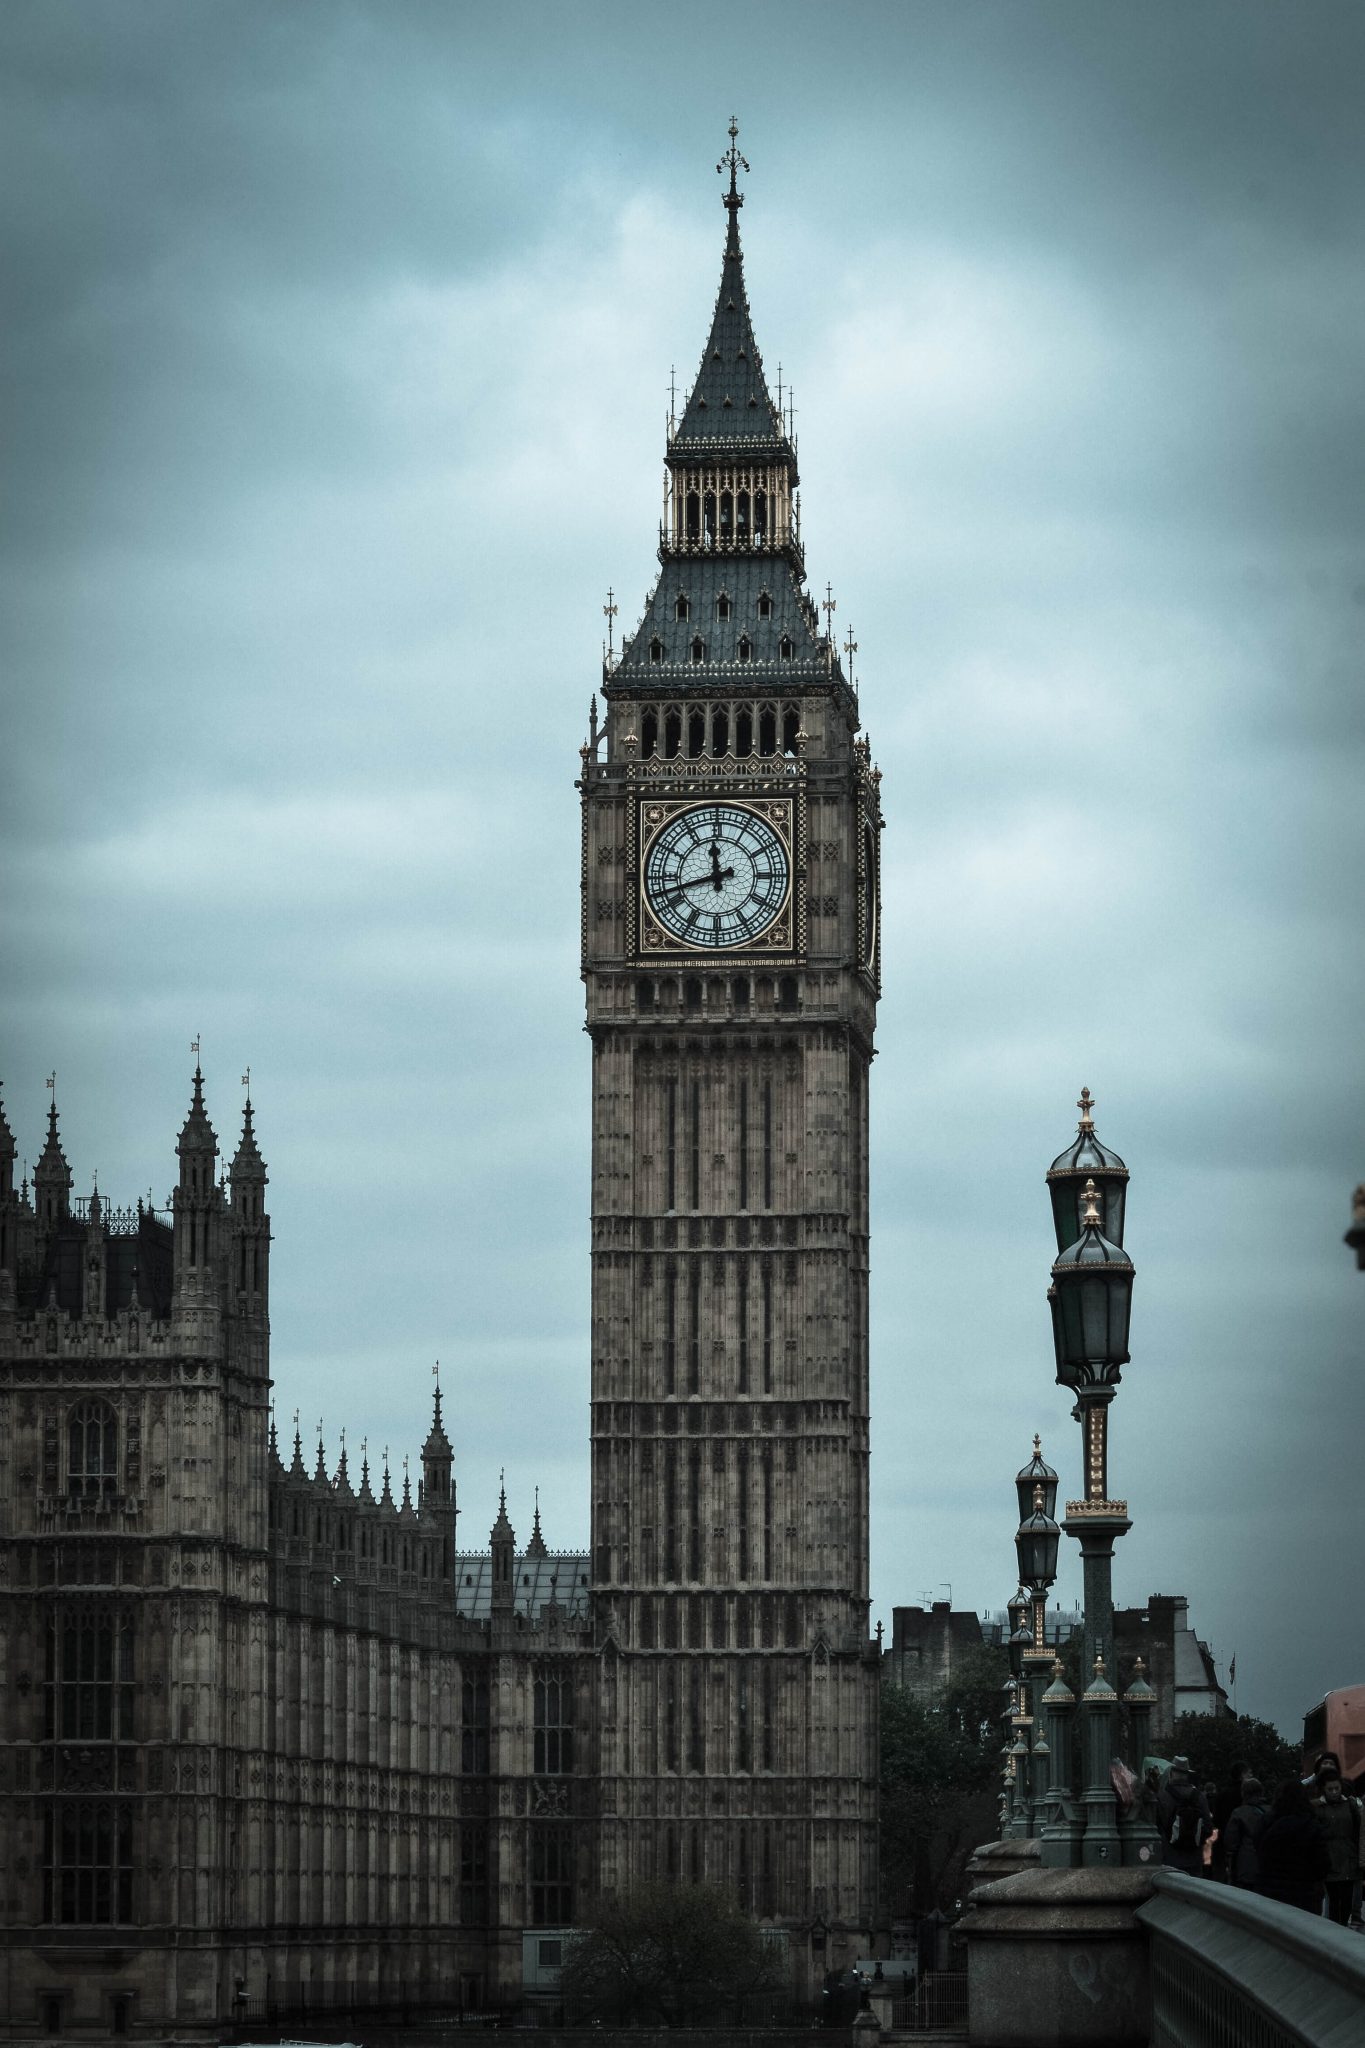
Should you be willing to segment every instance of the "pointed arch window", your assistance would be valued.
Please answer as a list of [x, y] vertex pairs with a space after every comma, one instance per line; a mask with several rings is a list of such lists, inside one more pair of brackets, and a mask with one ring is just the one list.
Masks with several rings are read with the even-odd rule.
[[76, 1406], [68, 1418], [67, 1442], [68, 1492], [73, 1497], [97, 1499], [117, 1492], [118, 1468], [118, 1421], [114, 1410], [107, 1402], [87, 1399]]
[[773, 601], [770, 593], [765, 590], [760, 592], [757, 602], [758, 617], [765, 619], [771, 617], [773, 609]]
[[792, 661], [794, 654], [793, 642], [789, 636], [784, 635], [780, 642], [780, 657], [782, 661], [787, 662]]
[[694, 489], [687, 494], [685, 518], [687, 540], [695, 542], [701, 538], [701, 501], [698, 493]]
[[662, 641], [656, 637], [651, 640], [649, 648], [649, 659], [652, 664], [662, 663], [664, 656], [664, 649]]
[[720, 534], [722, 542], [728, 542], [733, 538], [734, 528], [734, 504], [733, 495], [729, 490], [721, 493], [720, 508]]
[[676, 758], [681, 751], [682, 735], [682, 722], [680, 709], [676, 706], [669, 706], [665, 712], [664, 727], [664, 753], [666, 758]]
[[755, 493], [753, 504], [753, 521], [755, 538], [761, 541], [766, 537], [767, 527], [768, 502], [766, 492], [760, 491]]
[[721, 592], [717, 598], [715, 610], [717, 619], [721, 621], [727, 621], [731, 614], [731, 601], [727, 592]]
[[689, 759], [699, 759], [704, 755], [706, 748], [706, 719], [704, 710], [695, 706], [689, 713], [687, 754]]
[[744, 664], [752, 659], [752, 644], [747, 635], [741, 635], [738, 645], [738, 659]]
[[736, 715], [735, 752], [737, 758], [748, 758], [753, 752], [753, 717], [752, 712], [747, 706], [739, 708]]
[[750, 527], [750, 493], [741, 489], [737, 496], [736, 512], [737, 516], [737, 534], [740, 541], [748, 540]]
[[771, 756], [777, 752], [777, 720], [775, 707], [766, 704], [759, 711], [759, 738], [758, 753], [763, 756]]
[[699, 634], [692, 639], [690, 652], [692, 663], [700, 665], [705, 659], [705, 642]]
[[714, 543], [716, 535], [716, 497], [714, 491], [709, 491], [704, 494], [703, 503], [703, 521], [705, 542], [709, 545]]
[[685, 594], [679, 593], [675, 601], [674, 614], [676, 620], [685, 621], [690, 617], [690, 603], [688, 598]]
[[783, 712], [783, 752], [789, 756], [795, 756], [798, 751], [798, 735], [801, 729], [799, 707], [795, 705], [786, 705]]
[[656, 710], [650, 709], [645, 711], [642, 722], [642, 758], [647, 759], [651, 758], [656, 754], [658, 747], [658, 714]]
[[722, 757], [727, 754], [729, 747], [729, 712], [727, 706], [719, 705], [712, 712], [712, 736], [711, 751], [713, 756]]

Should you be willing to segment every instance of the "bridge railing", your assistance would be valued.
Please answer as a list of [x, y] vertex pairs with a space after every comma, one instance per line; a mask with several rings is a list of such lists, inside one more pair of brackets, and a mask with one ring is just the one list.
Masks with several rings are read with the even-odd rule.
[[1154, 1873], [1155, 1892], [1135, 1915], [1149, 1934], [1152, 2001], [1150, 2048], [1352, 2048], [1365, 2041], [1365, 1939], [1306, 1912], [1234, 1887], [1162, 1869]]

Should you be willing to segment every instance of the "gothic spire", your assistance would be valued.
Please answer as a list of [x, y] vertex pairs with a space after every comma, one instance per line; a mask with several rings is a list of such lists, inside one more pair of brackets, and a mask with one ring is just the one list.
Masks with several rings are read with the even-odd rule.
[[499, 1514], [490, 1533], [490, 1543], [494, 1545], [503, 1544], [514, 1544], [515, 1540], [514, 1532], [507, 1513], [505, 1486], [505, 1480], [501, 1480]]
[[535, 1492], [535, 1502], [532, 1533], [526, 1552], [527, 1557], [544, 1558], [548, 1556], [548, 1551], [542, 1534], [539, 1505], [539, 1490], [537, 1485]]
[[791, 485], [796, 483], [794, 452], [767, 386], [747, 298], [738, 223], [743, 197], [737, 186], [737, 170], [750, 168], [736, 147], [737, 123], [732, 119], [729, 129], [731, 144], [717, 168], [723, 174], [729, 171], [729, 189], [722, 198], [728, 217], [721, 275], [710, 331], [693, 388], [681, 414], [669, 451], [670, 460], [700, 459], [733, 448], [735, 453], [783, 457], [792, 463]]
[[422, 1450], [424, 1461], [436, 1456], [451, 1454], [452, 1446], [443, 1425], [442, 1406], [442, 1395], [437, 1368], [432, 1368], [435, 1377], [432, 1425]]
[[245, 1098], [242, 1133], [230, 1169], [233, 1183], [248, 1179], [264, 1182], [266, 1178], [265, 1163], [260, 1155], [254, 1130], [253, 1107], [249, 1093]]
[[48, 1113], [48, 1131], [43, 1151], [36, 1164], [33, 1175], [33, 1185], [39, 1217], [42, 1224], [49, 1225], [68, 1212], [73, 1177], [61, 1145], [55, 1101], [55, 1077], [48, 1083], [53, 1090]]
[[[177, 1143], [177, 1154], [183, 1159], [187, 1154], [205, 1152], [216, 1157], [218, 1148], [216, 1134], [206, 1112], [203, 1096], [203, 1077], [198, 1058], [198, 1040], [191, 1046], [196, 1054], [196, 1065], [193, 1076], [191, 1105]], [[208, 1193], [206, 1184], [201, 1192]]]

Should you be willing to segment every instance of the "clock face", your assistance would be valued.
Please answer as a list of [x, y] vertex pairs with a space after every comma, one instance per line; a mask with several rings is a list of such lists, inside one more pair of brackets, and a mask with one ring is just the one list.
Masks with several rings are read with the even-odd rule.
[[699, 949], [739, 946], [757, 938], [773, 924], [787, 901], [790, 869], [786, 847], [772, 825], [754, 811], [735, 804], [705, 804], [673, 816], [658, 831], [645, 854], [644, 891], [652, 913], [671, 935]]

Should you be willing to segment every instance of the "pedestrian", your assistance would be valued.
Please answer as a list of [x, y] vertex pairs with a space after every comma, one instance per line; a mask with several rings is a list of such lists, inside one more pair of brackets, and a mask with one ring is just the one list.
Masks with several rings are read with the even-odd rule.
[[1320, 1791], [1313, 1810], [1326, 1843], [1328, 1862], [1325, 1883], [1328, 1916], [1334, 1923], [1345, 1926], [1349, 1923], [1360, 1863], [1361, 1814], [1356, 1802], [1346, 1796], [1341, 1776], [1323, 1775], [1319, 1781]]
[[1246, 1777], [1242, 1783], [1242, 1801], [1229, 1814], [1223, 1838], [1227, 1881], [1235, 1886], [1251, 1889], [1256, 1887], [1260, 1872], [1258, 1842], [1268, 1820], [1264, 1788], [1256, 1777]]
[[1297, 1779], [1288, 1779], [1277, 1788], [1266, 1825], [1257, 1844], [1261, 1872], [1254, 1888], [1266, 1897], [1319, 1914], [1328, 1864], [1327, 1846], [1305, 1786]]
[[1226, 1835], [1231, 1814], [1244, 1800], [1243, 1783], [1252, 1773], [1250, 1764], [1243, 1759], [1232, 1764], [1221, 1789], [1216, 1794], [1209, 1794], [1216, 1834], [1212, 1863], [1212, 1875], [1227, 1881], [1232, 1881], [1226, 1858]]
[[1188, 1757], [1178, 1755], [1172, 1761], [1165, 1786], [1159, 1796], [1157, 1822], [1163, 1845], [1164, 1864], [1196, 1877], [1204, 1875], [1203, 1845], [1212, 1831], [1212, 1816], [1207, 1799], [1194, 1782]]

